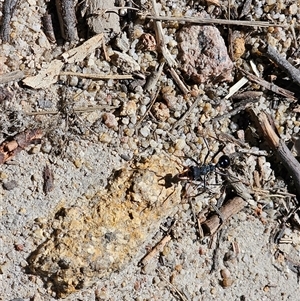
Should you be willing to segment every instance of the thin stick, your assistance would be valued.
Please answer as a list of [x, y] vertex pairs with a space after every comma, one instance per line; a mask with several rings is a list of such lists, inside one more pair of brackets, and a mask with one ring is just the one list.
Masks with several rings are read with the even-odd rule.
[[141, 118], [136, 125], [136, 131], [138, 130], [142, 122], [147, 115], [151, 109], [157, 98], [160, 92], [160, 89], [158, 89], [151, 101], [145, 113]]
[[188, 299], [170, 282], [163, 274], [164, 274], [162, 270], [161, 269], [157, 269], [158, 273], [159, 271], [159, 275], [170, 287], [170, 288], [174, 290], [183, 301], [188, 301]]
[[183, 93], [183, 94], [187, 94], [189, 93], [189, 89], [186, 86], [181, 80], [179, 77], [179, 76], [175, 70], [173, 69], [175, 68], [169, 68], [169, 71], [172, 77], [180, 89]]
[[55, 34], [54, 32], [52, 18], [50, 14], [46, 13], [42, 18], [43, 27], [45, 34], [50, 42], [53, 43], [57, 42], [56, 41]]
[[249, 21], [235, 20], [217, 19], [213, 19], [194, 17], [164, 17], [155, 15], [146, 15], [147, 20], [148, 19], [175, 22], [173, 21], [181, 22], [185, 22], [199, 24], [214, 24], [229, 25], [244, 26], [248, 26], [253, 27], [251, 26], [264, 27], [287, 27], [290, 25], [285, 25], [275, 24], [267, 22], [261, 21]]
[[292, 80], [300, 86], [300, 71], [291, 64], [284, 58], [280, 55], [280, 54], [275, 48], [270, 45], [263, 42], [262, 46], [259, 49], [262, 53], [277, 64]]
[[5, 0], [4, 4], [3, 5], [3, 10], [2, 25], [0, 33], [0, 37], [4, 43], [9, 42], [10, 40], [10, 21], [13, 15], [15, 9], [17, 5], [19, 0]]
[[147, 255], [143, 257], [143, 259], [139, 262], [139, 266], [145, 267], [158, 253], [162, 251], [164, 247], [171, 239], [171, 235], [167, 234], [169, 235], [164, 236], [155, 246]]
[[294, 101], [298, 101], [297, 100], [294, 96], [294, 93], [290, 92], [290, 91], [280, 87], [274, 84], [264, 80], [246, 71], [247, 70], [240, 69], [246, 76], [248, 79], [260, 85], [273, 92], [277, 94], [279, 94]]
[[0, 84], [7, 83], [7, 82], [16, 81], [20, 80], [24, 78], [24, 73], [21, 71], [15, 71], [11, 72], [3, 74], [0, 75]]
[[[119, 108], [118, 107], [106, 105], [98, 105], [100, 106], [86, 107], [82, 107], [74, 108], [73, 111], [77, 113], [92, 112], [96, 110], [113, 110], [117, 108]], [[35, 115], [55, 115], [59, 113], [59, 111], [40, 111], [38, 112], [30, 112], [26, 114], [30, 116]]]
[[202, 224], [202, 227], [206, 235], [213, 235], [217, 231], [221, 224], [223, 219], [225, 223], [226, 219], [227, 220], [232, 216], [240, 211], [245, 207], [246, 203], [241, 197], [235, 197], [227, 202], [226, 204], [219, 209], [220, 213], [221, 214], [216, 214], [207, 220]]
[[248, 99], [240, 102], [238, 106], [234, 109], [227, 113], [220, 116], [216, 117], [211, 120], [214, 122], [216, 122], [224, 118], [228, 118], [235, 115], [241, 111], [242, 111], [251, 106], [255, 103], [259, 101], [258, 97], [257, 99]]
[[[176, 67], [177, 65], [176, 61], [174, 59], [167, 48], [166, 45], [163, 32], [161, 20], [160, 22], [158, 18], [156, 22], [154, 22], [155, 28], [156, 37], [158, 42], [158, 45], [165, 59], [170, 67]], [[159, 11], [155, 0], [152, 0], [152, 6], [155, 17], [159, 18]]]
[[126, 75], [114, 74], [110, 75], [92, 74], [88, 74], [76, 72], [60, 72], [59, 76], [75, 76], [83, 78], [88, 78], [96, 80], [105, 80], [114, 79], [118, 80], [127, 79], [133, 79], [133, 76], [131, 75]]
[[172, 127], [172, 130], [179, 126], [180, 124], [184, 122], [184, 121], [191, 113], [194, 108], [199, 104], [200, 100], [202, 100], [202, 97], [199, 96], [194, 102], [180, 119], [176, 122], [174, 124]]
[[75, 11], [75, 7], [74, 0], [56, 0], [56, 5], [61, 31], [61, 33], [64, 39], [72, 43], [78, 41], [79, 39], [76, 26], [77, 22]]
[[293, 155], [284, 142], [277, 134], [274, 129], [271, 125], [268, 116], [264, 112], [260, 112], [260, 113], [256, 110], [252, 108], [250, 112], [256, 123], [258, 127], [269, 144], [271, 148], [272, 148], [288, 171], [291, 177], [293, 178], [298, 197], [300, 197], [300, 164]]

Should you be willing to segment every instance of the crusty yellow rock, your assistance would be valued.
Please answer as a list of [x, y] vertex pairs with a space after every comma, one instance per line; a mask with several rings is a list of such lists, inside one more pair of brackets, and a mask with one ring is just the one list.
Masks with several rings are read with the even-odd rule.
[[180, 171], [176, 161], [165, 155], [155, 155], [142, 162], [134, 163], [116, 172], [107, 189], [104, 189], [94, 196], [98, 200], [92, 199], [93, 206], [65, 208], [59, 210], [51, 222], [53, 230], [52, 237], [37, 248], [28, 259], [30, 271], [42, 277], [44, 281], [52, 286], [52, 290], [56, 292], [58, 297], [64, 297], [80, 288], [89, 286], [101, 278], [121, 269], [131, 260], [136, 258], [137, 253], [145, 243], [158, 229], [162, 220], [168, 216], [174, 214], [177, 210], [176, 206], [180, 201], [181, 185], [169, 183], [165, 179], [170, 179]]

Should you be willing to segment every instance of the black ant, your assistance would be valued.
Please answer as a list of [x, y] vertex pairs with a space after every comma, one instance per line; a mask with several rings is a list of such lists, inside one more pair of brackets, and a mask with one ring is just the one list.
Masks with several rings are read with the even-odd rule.
[[[216, 164], [211, 163], [207, 164], [200, 165], [197, 161], [192, 158], [188, 158], [191, 160], [196, 164], [188, 167], [181, 173], [176, 177], [180, 180], [187, 179], [191, 181], [203, 181], [204, 188], [206, 188], [206, 176], [211, 173], [216, 171], [218, 169], [225, 169], [229, 167], [231, 162], [229, 156], [225, 155], [222, 155]], [[204, 162], [206, 162], [209, 153], [208, 153], [205, 158]], [[204, 139], [206, 146], [208, 147], [207, 141]]]

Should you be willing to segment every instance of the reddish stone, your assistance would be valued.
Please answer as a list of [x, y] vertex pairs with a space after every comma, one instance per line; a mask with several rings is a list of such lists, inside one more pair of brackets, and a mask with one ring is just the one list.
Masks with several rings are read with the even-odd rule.
[[223, 39], [220, 34], [219, 30], [215, 27], [211, 26], [205, 26], [193, 25], [184, 27], [180, 30], [177, 37], [179, 50], [179, 54], [178, 58], [181, 63], [181, 67], [180, 68], [187, 80], [192, 80], [196, 83], [214, 82], [213, 83], [224, 81], [232, 81], [231, 71], [233, 67], [233, 64], [228, 55], [226, 46]]

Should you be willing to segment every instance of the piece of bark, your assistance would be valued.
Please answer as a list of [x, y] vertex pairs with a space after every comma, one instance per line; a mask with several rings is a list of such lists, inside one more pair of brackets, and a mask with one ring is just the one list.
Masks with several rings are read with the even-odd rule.
[[147, 265], [158, 253], [162, 251], [164, 247], [171, 239], [171, 235], [167, 234], [169, 235], [164, 236], [155, 246], [139, 263], [140, 264], [138, 265], [143, 267]]
[[54, 186], [54, 179], [53, 172], [47, 164], [46, 165], [44, 168], [43, 175], [44, 181], [43, 190], [45, 194], [47, 194], [53, 190]]
[[75, 1], [73, 0], [56, 0], [56, 6], [60, 25], [62, 37], [66, 40], [72, 43], [77, 42], [79, 39], [76, 25], [77, 23], [76, 15], [75, 10]]
[[24, 78], [24, 73], [21, 71], [13, 71], [8, 73], [2, 74], [0, 76], [0, 84], [7, 83], [12, 81], [16, 81], [20, 80]]
[[3, 5], [3, 9], [2, 26], [0, 32], [0, 37], [4, 43], [9, 42], [10, 40], [10, 21], [12, 17], [17, 4], [19, 0], [5, 0], [4, 4]]
[[256, 83], [277, 94], [279, 94], [294, 101], [298, 100], [294, 97], [294, 93], [290, 92], [292, 91], [287, 90], [265, 80], [254, 75], [246, 71], [247, 70], [240, 69], [246, 76], [248, 79]]
[[60, 60], [55, 59], [49, 64], [48, 68], [44, 69], [43, 69], [35, 76], [30, 76], [24, 79], [23, 82], [26, 85], [35, 89], [41, 89], [48, 88], [51, 84], [56, 83], [57, 80], [61, 70], [63, 66], [63, 62]]
[[75, 48], [69, 50], [62, 54], [63, 59], [66, 63], [73, 64], [77, 62], [81, 62], [90, 54], [95, 51], [95, 49], [101, 46], [102, 44], [103, 34], [101, 33], [91, 38], [86, 41], [81, 45]]
[[288, 171], [291, 177], [293, 178], [298, 197], [300, 197], [300, 164], [293, 155], [284, 142], [278, 135], [273, 125], [272, 127], [270, 120], [271, 118], [263, 112], [258, 112], [258, 110], [252, 108], [250, 111], [251, 115], [260, 131], [267, 141], [270, 146], [279, 158]]
[[226, 204], [219, 209], [221, 216], [217, 214], [214, 215], [203, 223], [201, 225], [206, 235], [212, 235], [218, 230], [222, 223], [222, 219], [224, 223], [229, 218], [240, 211], [245, 207], [246, 203], [241, 197], [235, 197], [227, 202]]
[[42, 20], [44, 32], [48, 39], [51, 43], [55, 43], [56, 41], [55, 35], [53, 27], [52, 18], [50, 14], [46, 13], [42, 18]]
[[294, 82], [300, 86], [300, 70], [296, 68], [285, 59], [280, 54], [275, 48], [270, 45], [263, 43], [261, 47], [259, 49], [263, 54], [264, 55], [277, 64]]
[[33, 130], [27, 130], [14, 136], [13, 138], [5, 140], [5, 141], [1, 143], [0, 148], [0, 164], [2, 164], [9, 160], [30, 144], [40, 142], [40, 140], [43, 134], [41, 130], [39, 129], [35, 129]]

